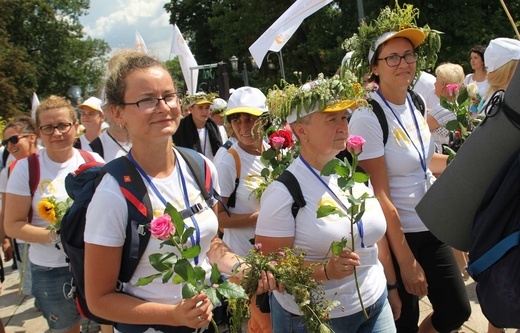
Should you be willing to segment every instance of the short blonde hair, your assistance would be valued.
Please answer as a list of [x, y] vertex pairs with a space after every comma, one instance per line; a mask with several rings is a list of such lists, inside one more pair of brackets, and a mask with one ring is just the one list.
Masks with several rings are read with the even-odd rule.
[[487, 77], [488, 82], [490, 86], [487, 93], [486, 98], [490, 97], [495, 91], [502, 89], [506, 89], [516, 70], [519, 60], [511, 60], [499, 68], [492, 72], [488, 72]]
[[40, 121], [39, 117], [41, 113], [45, 111], [63, 108], [68, 109], [69, 113], [72, 123], [77, 123], [77, 115], [75, 109], [69, 100], [63, 97], [52, 95], [46, 99], [41, 102], [38, 106], [36, 110], [36, 124], [38, 128], [40, 125]]
[[436, 68], [435, 73], [437, 79], [446, 84], [458, 84], [459, 86], [463, 83], [464, 77], [464, 72], [462, 66], [455, 64], [447, 62], [440, 65]]

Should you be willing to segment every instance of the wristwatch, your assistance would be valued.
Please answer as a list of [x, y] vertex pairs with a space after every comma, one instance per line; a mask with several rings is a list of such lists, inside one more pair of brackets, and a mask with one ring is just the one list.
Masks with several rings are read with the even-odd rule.
[[388, 291], [399, 288], [399, 283], [397, 282], [394, 284], [387, 284], [387, 289]]

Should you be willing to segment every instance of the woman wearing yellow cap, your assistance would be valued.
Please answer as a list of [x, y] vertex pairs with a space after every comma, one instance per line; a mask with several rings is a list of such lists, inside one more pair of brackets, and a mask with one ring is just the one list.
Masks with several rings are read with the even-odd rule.
[[[418, 12], [408, 6], [402, 9], [398, 8], [389, 15], [389, 9], [384, 10], [374, 26], [361, 25], [359, 39], [371, 41], [369, 47], [356, 49], [358, 56], [366, 65], [367, 61], [372, 74], [370, 80], [378, 84], [379, 89], [369, 95], [382, 107], [388, 126], [388, 140], [384, 143], [381, 125], [371, 108], [360, 108], [354, 112], [349, 125], [350, 134], [362, 136], [366, 140], [359, 164], [370, 175], [374, 191], [380, 202], [387, 221], [387, 236], [395, 261], [398, 279], [388, 283], [398, 283], [398, 292], [402, 302], [401, 316], [396, 322], [398, 332], [448, 332], [458, 329], [469, 317], [471, 310], [463, 281], [451, 247], [441, 242], [428, 230], [415, 211], [415, 207], [436, 178], [431, 173], [441, 173], [446, 165], [446, 155], [434, 154], [434, 144], [426, 120], [413, 103], [408, 90], [418, 70], [419, 56], [415, 49], [425, 41], [425, 33], [434, 34], [432, 30], [415, 28], [414, 22], [397, 21], [395, 17], [407, 12], [412, 20]], [[434, 311], [418, 326], [419, 314], [419, 299], [427, 295]], [[430, 35], [428, 43], [433, 39]]]
[[[274, 252], [283, 247], [298, 248], [306, 251], [306, 262], [321, 263], [314, 266], [313, 278], [323, 282], [325, 300], [338, 301], [339, 305], [330, 311], [330, 326], [334, 332], [395, 332], [395, 325], [387, 295], [387, 279], [384, 274], [389, 273], [388, 280], [396, 279], [386, 243], [376, 245], [385, 233], [386, 225], [383, 213], [376, 198], [367, 199], [362, 221], [358, 221], [353, 229], [356, 250], [361, 248], [372, 253], [373, 262], [359, 258], [361, 251], [351, 252], [352, 246], [350, 242], [339, 255], [331, 255], [329, 248], [332, 242], [351, 237], [351, 224], [347, 213], [349, 205], [347, 194], [338, 187], [337, 175], [321, 176], [321, 172], [326, 163], [335, 158], [336, 154], [345, 149], [348, 135], [348, 109], [357, 105], [353, 100], [363, 93], [360, 85], [335, 77], [331, 79], [322, 78], [296, 89], [290, 85], [282, 91], [268, 95], [270, 107], [287, 120], [301, 145], [301, 154], [286, 170], [293, 174], [301, 189], [305, 203], [294, 217], [291, 209], [294, 201], [287, 187], [279, 181], [273, 182], [263, 194], [256, 229], [256, 242], [262, 244], [263, 253]], [[291, 295], [274, 291], [270, 297], [273, 331], [278, 333], [293, 332], [306, 332], [298, 306]], [[331, 214], [325, 217], [317, 217], [317, 209], [325, 203], [335, 206], [346, 215]], [[358, 297], [354, 271], [355, 265], [361, 294], [365, 308], [370, 315], [365, 317]], [[358, 194], [371, 191], [362, 183], [354, 185], [354, 192]], [[378, 257], [384, 261], [385, 269]]]

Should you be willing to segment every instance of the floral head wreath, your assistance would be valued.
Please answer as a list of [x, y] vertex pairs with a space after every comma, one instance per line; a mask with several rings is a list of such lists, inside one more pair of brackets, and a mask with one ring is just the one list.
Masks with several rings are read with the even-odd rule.
[[371, 64], [369, 60], [369, 51], [376, 52], [376, 41], [384, 34], [392, 31], [397, 32], [407, 29], [418, 29], [424, 34], [425, 38], [423, 42], [416, 48], [419, 55], [417, 62], [417, 71], [433, 69], [437, 60], [437, 54], [440, 50], [441, 44], [440, 36], [441, 32], [432, 29], [427, 25], [419, 28], [416, 23], [416, 19], [419, 15], [419, 9], [413, 7], [413, 5], [404, 4], [401, 8], [396, 0], [395, 8], [393, 10], [388, 6], [383, 9], [376, 20], [370, 23], [362, 22], [358, 29], [358, 33], [347, 39], [343, 43], [343, 48], [347, 51], [354, 51], [349, 61], [346, 63], [349, 69], [355, 71], [360, 79], [367, 73], [371, 73]]
[[285, 82], [285, 86], [281, 89], [276, 86], [270, 90], [267, 96], [267, 104], [269, 109], [274, 117], [279, 118], [284, 122], [292, 123], [305, 116], [318, 111], [327, 112], [331, 112], [349, 109], [354, 109], [359, 106], [366, 105], [365, 94], [364, 90], [354, 75], [349, 72], [342, 77], [336, 76], [326, 79], [321, 73], [316, 80], [315, 80], [299, 86]]
[[209, 93], [199, 92], [192, 95], [186, 95], [183, 101], [183, 105], [191, 106], [195, 104], [203, 104], [207, 103], [209, 104], [213, 104], [213, 100], [218, 97], [218, 94], [214, 93]]

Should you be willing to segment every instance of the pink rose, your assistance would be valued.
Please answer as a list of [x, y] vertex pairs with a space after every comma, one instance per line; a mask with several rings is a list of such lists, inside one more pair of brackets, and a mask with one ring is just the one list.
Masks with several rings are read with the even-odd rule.
[[269, 137], [269, 141], [271, 148], [275, 150], [285, 148], [290, 148], [293, 146], [294, 142], [293, 138], [292, 131], [284, 129], [285, 130], [280, 130], [271, 134]]
[[260, 250], [262, 247], [262, 243], [256, 243], [254, 246], [255, 249]]
[[271, 148], [275, 150], [277, 150], [283, 148], [283, 147], [285, 140], [283, 137], [273, 137], [270, 141]]
[[172, 223], [171, 218], [167, 213], [161, 216], [154, 219], [150, 223], [150, 230], [152, 235], [161, 240], [167, 240], [171, 234], [175, 233], [175, 228]]
[[446, 87], [446, 91], [449, 96], [453, 96], [457, 94], [459, 89], [459, 88], [458, 84], [454, 83], [450, 84], [447, 84]]
[[347, 142], [347, 151], [351, 153], [353, 155], [359, 155], [362, 151], [363, 146], [365, 142], [365, 141], [362, 137], [354, 135], [348, 137]]

